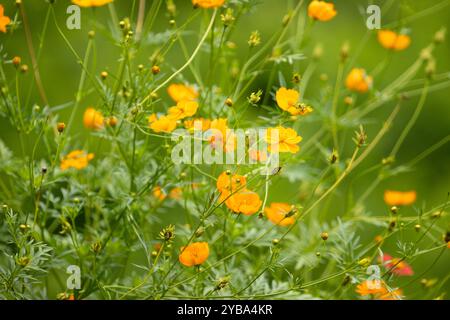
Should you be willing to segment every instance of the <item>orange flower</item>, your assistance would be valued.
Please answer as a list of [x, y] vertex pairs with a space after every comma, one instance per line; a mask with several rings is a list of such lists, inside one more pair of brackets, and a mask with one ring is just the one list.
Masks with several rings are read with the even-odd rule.
[[168, 93], [171, 98], [176, 102], [179, 102], [185, 100], [191, 101], [196, 99], [198, 96], [198, 92], [192, 87], [186, 85], [180, 84], [171, 84], [168, 88]]
[[378, 40], [379, 42], [384, 48], [389, 49], [396, 51], [400, 51], [405, 49], [409, 46], [411, 41], [410, 37], [404, 34], [399, 34], [393, 31], [389, 30], [379, 30], [377, 36], [378, 34]]
[[402, 295], [401, 289], [388, 290], [385, 282], [381, 280], [367, 280], [357, 285], [356, 292], [362, 296], [366, 296], [371, 295], [374, 299], [381, 300], [400, 300]]
[[114, 0], [72, 0], [72, 4], [73, 3], [81, 7], [97, 7], [102, 6], [113, 1]]
[[209, 129], [211, 125], [211, 120], [202, 118], [198, 118], [194, 119], [184, 120], [184, 122], [183, 122], [186, 129], [194, 130], [194, 125], [196, 122], [200, 122], [200, 126], [202, 131], [205, 131]]
[[193, 116], [197, 111], [198, 107], [198, 103], [194, 101], [183, 100], [178, 102], [176, 106], [169, 108], [168, 113], [168, 117], [175, 120], [179, 120], [188, 117]]
[[377, 297], [378, 300], [401, 300], [403, 295], [403, 293], [401, 289], [397, 288], [397, 289], [392, 290], [378, 296]]
[[270, 221], [276, 225], [283, 226], [288, 226], [294, 224], [296, 218], [292, 215], [287, 217], [287, 214], [292, 212], [292, 206], [287, 203], [271, 203], [270, 207], [266, 207], [265, 209], [265, 213], [267, 217]]
[[4, 15], [4, 9], [3, 5], [0, 4], [0, 31], [4, 33], [8, 32], [7, 31], [6, 26], [10, 24], [11, 21], [9, 17], [5, 16]]
[[182, 197], [182, 188], [178, 187], [174, 187], [169, 193], [169, 198], [177, 200], [180, 200]]
[[386, 190], [384, 193], [384, 200], [386, 204], [392, 206], [409, 205], [413, 204], [416, 200], [416, 191], [409, 191], [405, 192], [399, 191]]
[[91, 107], [90, 107], [85, 110], [83, 118], [83, 123], [86, 128], [94, 130], [98, 130], [102, 128], [103, 128], [104, 122], [104, 118], [101, 112], [98, 111]]
[[234, 192], [244, 188], [246, 184], [246, 177], [241, 175], [235, 174], [227, 174], [227, 172], [224, 172], [218, 177], [216, 185], [220, 193], [227, 192]]
[[169, 133], [173, 131], [176, 127], [177, 123], [176, 120], [171, 118], [167, 116], [162, 116], [158, 119], [155, 114], [151, 114], [148, 119], [150, 128], [155, 132], [157, 133], [162, 132]]
[[236, 213], [241, 213], [245, 215], [251, 215], [257, 213], [262, 204], [262, 202], [258, 194], [254, 192], [247, 189], [231, 194], [227, 191], [222, 192], [221, 197], [221, 201], [225, 200], [226, 206], [231, 210]]
[[350, 90], [362, 93], [366, 92], [372, 87], [372, 83], [373, 81], [372, 77], [367, 75], [365, 70], [361, 68], [353, 68], [346, 78], [346, 87]]
[[179, 256], [179, 262], [188, 267], [200, 265], [205, 262], [209, 255], [209, 247], [207, 242], [195, 242], [185, 247], [181, 247], [181, 252]]
[[192, 0], [193, 5], [197, 7], [206, 8], [216, 8], [221, 6], [224, 4], [225, 0]]
[[302, 137], [298, 135], [296, 131], [291, 128], [285, 128], [280, 126], [273, 128], [268, 128], [266, 136], [266, 140], [269, 144], [268, 149], [271, 152], [279, 152], [283, 153], [285, 152], [296, 153], [301, 149], [297, 144], [302, 141]]
[[308, 9], [308, 16], [316, 20], [323, 21], [328, 21], [332, 19], [337, 13], [335, 9], [334, 8], [334, 4], [323, 1], [314, 0], [309, 4]]
[[387, 290], [382, 280], [367, 280], [357, 285], [356, 290], [357, 293], [362, 296], [371, 295], [378, 295], [387, 293]]
[[159, 186], [155, 186], [152, 191], [154, 197], [160, 201], [163, 201], [167, 196], [166, 192]]
[[74, 168], [78, 170], [80, 170], [88, 166], [89, 161], [93, 159], [95, 154], [91, 153], [87, 153], [81, 150], [74, 150], [64, 157], [62, 158], [60, 166], [61, 170], [65, 170], [69, 168]]

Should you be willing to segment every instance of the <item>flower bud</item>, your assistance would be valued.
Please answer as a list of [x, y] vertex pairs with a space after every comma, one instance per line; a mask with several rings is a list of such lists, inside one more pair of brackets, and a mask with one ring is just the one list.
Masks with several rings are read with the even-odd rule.
[[353, 104], [353, 98], [349, 96], [346, 96], [344, 99], [344, 104], [348, 106], [354, 105]]
[[21, 63], [21, 57], [17, 56], [15, 56], [12, 60], [13, 65], [17, 68], [18, 68]]
[[153, 75], [158, 75], [156, 74], [160, 73], [160, 67], [156, 65], [154, 65], [151, 70]]
[[104, 80], [108, 77], [108, 72], [104, 71], [103, 72], [102, 71], [100, 75], [103, 81]]
[[27, 73], [29, 68], [28, 65], [25, 64], [20, 67], [20, 71], [23, 73]]
[[228, 107], [232, 107], [233, 106], [233, 102], [231, 98], [227, 98], [225, 101], [225, 103]]
[[61, 122], [57, 123], [57, 131], [60, 133], [62, 133], [65, 129], [66, 126], [64, 122]]
[[301, 75], [298, 73], [294, 73], [292, 77], [292, 82], [296, 84], [300, 83], [301, 79]]
[[443, 27], [435, 33], [434, 37], [434, 41], [436, 44], [440, 44], [444, 42], [445, 40], [446, 33], [446, 29], [447, 28]]
[[370, 263], [370, 259], [368, 258], [364, 258], [360, 260], [359, 259], [358, 264], [359, 266], [364, 267], [368, 266]]

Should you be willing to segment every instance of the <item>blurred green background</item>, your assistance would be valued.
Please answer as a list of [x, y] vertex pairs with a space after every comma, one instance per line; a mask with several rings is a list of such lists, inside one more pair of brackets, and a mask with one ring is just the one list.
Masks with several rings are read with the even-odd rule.
[[[322, 43], [324, 53], [305, 95], [306, 99], [318, 96], [321, 86], [319, 76], [323, 73], [327, 74], [332, 83], [335, 78], [340, 49], [345, 41], [350, 44], [350, 59], [367, 30], [365, 24], [365, 9], [370, 2], [354, 0], [334, 0], [338, 14], [331, 22], [316, 23], [304, 50], [304, 54], [309, 58], [316, 44]], [[442, 27], [450, 28], [450, 1], [419, 0], [418, 1], [395, 1], [387, 12], [382, 12], [381, 21], [382, 25], [410, 16], [415, 17], [402, 26], [409, 29], [412, 43], [408, 49], [394, 54], [387, 71], [381, 79], [374, 79], [375, 88], [380, 89], [384, 87], [417, 59], [420, 50], [430, 43], [435, 32]], [[450, 189], [450, 142], [418, 163], [412, 171], [387, 179], [366, 199], [365, 206], [374, 215], [387, 215], [387, 208], [383, 201], [384, 189], [417, 190], [418, 198], [415, 207], [428, 209], [444, 202]], [[43, 43], [43, 50], [39, 63], [42, 80], [52, 107], [65, 104], [73, 100], [78, 84], [81, 69], [57, 32], [51, 17], [48, 31]], [[398, 163], [407, 162], [435, 143], [450, 134], [450, 99], [449, 88], [430, 93], [419, 119], [398, 153]], [[110, 43], [107, 32], [103, 31], [101, 25], [111, 25], [109, 10], [105, 7], [94, 10], [82, 10], [82, 30], [63, 30], [78, 54], [83, 55], [87, 41], [87, 32], [92, 29], [97, 30], [97, 40], [92, 68], [99, 72], [105, 70], [115, 73], [120, 55], [120, 48]], [[262, 41], [269, 38], [279, 27], [282, 18], [297, 1], [279, 0], [261, 0], [257, 6], [237, 23], [231, 40], [237, 44], [238, 56], [246, 56], [248, 35], [256, 29], [261, 33]], [[417, 104], [418, 96], [404, 103], [393, 128], [358, 171], [364, 170], [378, 162], [389, 153]], [[371, 71], [389, 53], [376, 41], [376, 33], [372, 32], [367, 43], [355, 64]], [[13, 34], [0, 34], [0, 41], [4, 52], [10, 57], [17, 55], [22, 56], [23, 62], [31, 66], [23, 30], [19, 29]], [[39, 44], [41, 31], [45, 20], [47, 5], [44, 0], [24, 1], [31, 25], [35, 47]], [[284, 179], [271, 193], [269, 201], [288, 201], [298, 198], [299, 184], [291, 185]], [[449, 42], [447, 38], [434, 52], [437, 63], [437, 74], [450, 71], [450, 57]], [[394, 105], [391, 101], [369, 116], [374, 121], [367, 125], [369, 139], [374, 136]], [[0, 119], [0, 137], [14, 152], [19, 150], [16, 134], [6, 119]], [[425, 277], [448, 277], [450, 255], [447, 251]], [[416, 274], [426, 271], [438, 253], [433, 253], [419, 257], [414, 264]], [[190, 1], [175, 1], [178, 11], [177, 19], [181, 24], [192, 12]], [[129, 16], [134, 0], [115, 0], [119, 19]], [[64, 25], [67, 17], [66, 11], [69, 1], [58, 0], [56, 6], [60, 25]], [[77, 127], [81, 129], [82, 112], [86, 106], [98, 103], [98, 97], [88, 96], [83, 102], [76, 119]], [[335, 197], [327, 219], [344, 214], [342, 201]], [[154, 32], [161, 32], [169, 28], [168, 16], [161, 12], [155, 24]], [[375, 175], [367, 175], [359, 181], [354, 191], [358, 194], [363, 193], [373, 180]], [[152, 49], [143, 48], [134, 62], [149, 66]], [[307, 123], [301, 133], [306, 142], [321, 125], [317, 123]], [[179, 66], [185, 60], [176, 47], [165, 59]], [[372, 227], [360, 231], [363, 242], [371, 241], [380, 231]], [[266, 88], [267, 72], [253, 84], [252, 89]], [[422, 16], [417, 14], [434, 6], [439, 3], [448, 4], [441, 9]], [[6, 14], [16, 11], [12, 1], [0, 1], [4, 5]], [[35, 89], [28, 109], [35, 103], [42, 104]], [[70, 109], [64, 109], [59, 112], [61, 121], [67, 121]], [[23, 88], [27, 89], [33, 78], [31, 71], [25, 77]], [[386, 251], [395, 255], [396, 242], [386, 244]], [[15, 69], [11, 66], [6, 66], [7, 76], [14, 80]], [[406, 239], [414, 239], [418, 236], [411, 230], [401, 235]], [[310, 60], [301, 62], [298, 72], [302, 73]], [[406, 208], [402, 214], [414, 214], [413, 208]], [[285, 77], [290, 78], [292, 70], [286, 68]], [[196, 41], [186, 41], [192, 50]], [[407, 289], [406, 293], [414, 291], [416, 284]], [[385, 1], [373, 1], [373, 3], [382, 5]], [[418, 77], [423, 78], [425, 73], [421, 70]], [[189, 73], [185, 71], [186, 78], [192, 80]], [[444, 285], [449, 292], [450, 282]], [[72, 132], [82, 132], [86, 131], [76, 129]], [[98, 26], [92, 23], [93, 19], [97, 21]], [[340, 108], [346, 107], [341, 103]]]

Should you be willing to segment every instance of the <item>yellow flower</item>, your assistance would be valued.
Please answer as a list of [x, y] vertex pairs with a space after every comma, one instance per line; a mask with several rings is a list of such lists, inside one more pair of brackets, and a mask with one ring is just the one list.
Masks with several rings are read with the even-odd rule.
[[384, 199], [385, 203], [391, 206], [409, 205], [413, 204], [416, 200], [416, 191], [409, 191], [405, 192], [399, 191], [386, 190], [384, 194]]
[[265, 213], [267, 217], [270, 221], [276, 225], [283, 226], [287, 226], [291, 225], [296, 222], [295, 221], [295, 217], [292, 215], [288, 217], [286, 215], [292, 211], [292, 206], [286, 203], [271, 203], [270, 207], [266, 207], [265, 209]]
[[211, 124], [211, 120], [202, 118], [196, 118], [194, 119], [186, 120], [183, 122], [186, 129], [194, 129], [194, 126], [195, 122], [200, 122], [201, 124], [201, 130], [204, 131], [210, 129]]
[[221, 6], [224, 4], [225, 0], [192, 0], [193, 5], [197, 7], [206, 8], [216, 8]]
[[176, 102], [186, 100], [190, 101], [194, 100], [198, 97], [198, 93], [193, 87], [182, 84], [171, 84], [168, 88], [167, 90], [170, 97]]
[[4, 33], [8, 32], [7, 31], [6, 26], [11, 22], [10, 18], [4, 15], [4, 9], [3, 5], [0, 4], [0, 31]]
[[332, 19], [337, 13], [335, 9], [334, 8], [334, 4], [323, 1], [314, 0], [309, 4], [308, 9], [308, 16], [316, 20], [323, 21], [328, 21]]
[[228, 127], [227, 123], [227, 119], [221, 118], [212, 120], [210, 127], [212, 131], [212, 136], [208, 139], [213, 148], [222, 147], [226, 152], [234, 150], [236, 146], [236, 136], [232, 133], [227, 131]]
[[222, 192], [221, 197], [221, 201], [225, 200], [226, 206], [231, 210], [236, 213], [241, 213], [245, 215], [251, 215], [257, 213], [262, 204], [262, 202], [258, 194], [254, 192], [247, 189], [245, 189], [232, 194], [226, 191]]
[[285, 128], [280, 126], [273, 128], [268, 128], [266, 136], [266, 140], [269, 144], [268, 149], [271, 152], [278, 152], [285, 153], [283, 152], [297, 153], [301, 148], [296, 144], [301, 143], [302, 137], [298, 135], [296, 131], [291, 128]]
[[93, 159], [95, 154], [91, 153], [87, 153], [81, 150], [74, 150], [64, 157], [62, 158], [60, 166], [61, 170], [65, 170], [69, 168], [74, 168], [78, 170], [80, 170], [88, 166], [89, 161]]
[[97, 7], [102, 6], [113, 1], [114, 0], [72, 0], [72, 4], [73, 3], [81, 7]]
[[175, 129], [177, 124], [176, 120], [171, 118], [167, 116], [162, 116], [158, 119], [155, 114], [151, 114], [148, 119], [150, 127], [153, 131], [157, 133], [162, 132], [169, 133], [171, 132]]
[[91, 107], [90, 107], [85, 110], [83, 118], [83, 123], [86, 128], [94, 130], [98, 130], [102, 128], [104, 124], [104, 118], [101, 112], [98, 111]]
[[179, 262], [188, 267], [200, 265], [206, 261], [209, 255], [209, 247], [207, 242], [195, 242], [185, 247], [181, 247], [181, 252], [179, 256]]
[[150, 124], [158, 120], [157, 115], [155, 113], [151, 114], [148, 118], [148, 121]]
[[179, 120], [188, 117], [193, 116], [197, 111], [198, 107], [198, 103], [194, 101], [183, 100], [178, 102], [176, 106], [169, 108], [168, 113], [168, 117], [175, 120]]
[[113, 2], [113, 0], [72, 0], [72, 3], [84, 8], [95, 7], [100, 7], [108, 3]]
[[405, 49], [409, 46], [411, 41], [410, 37], [404, 34], [399, 34], [393, 31], [389, 30], [379, 30], [378, 33], [378, 40], [379, 42], [384, 48], [389, 49], [396, 51], [400, 51]]
[[286, 89], [285, 87], [281, 87], [276, 93], [276, 100], [279, 107], [283, 110], [288, 112], [292, 115], [306, 115], [312, 112], [314, 110], [309, 106], [304, 105], [306, 104], [301, 104], [298, 102], [299, 98], [299, 91], [292, 89]]
[[372, 77], [367, 75], [365, 70], [361, 68], [353, 68], [346, 78], [346, 86], [349, 90], [356, 91], [362, 93], [366, 92], [372, 87], [372, 83], [373, 81]]

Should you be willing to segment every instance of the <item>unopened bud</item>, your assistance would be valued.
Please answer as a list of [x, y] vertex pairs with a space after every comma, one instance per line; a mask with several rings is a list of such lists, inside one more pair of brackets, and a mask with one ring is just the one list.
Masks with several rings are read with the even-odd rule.
[[232, 107], [233, 106], [233, 102], [231, 98], [227, 98], [225, 101], [225, 103], [228, 107]]
[[18, 68], [21, 62], [21, 58], [19, 56], [15, 56], [12, 60], [13, 65], [17, 68]]
[[156, 65], [154, 65], [151, 70], [152, 70], [152, 74], [154, 75], [158, 75], [156, 74], [160, 73], [160, 67]]

